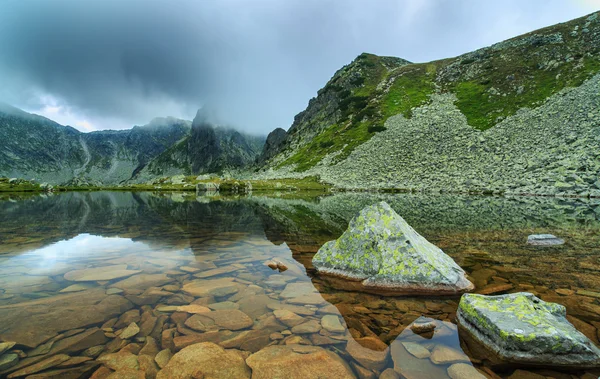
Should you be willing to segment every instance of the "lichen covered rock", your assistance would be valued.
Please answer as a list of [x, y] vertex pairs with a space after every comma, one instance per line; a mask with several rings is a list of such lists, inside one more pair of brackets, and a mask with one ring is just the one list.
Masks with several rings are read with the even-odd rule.
[[413, 294], [418, 295], [443, 295], [463, 293], [471, 290], [475, 287], [467, 280], [465, 272], [446, 254], [419, 234], [384, 201], [365, 208], [351, 221], [348, 228], [339, 239], [325, 243], [313, 258], [313, 264], [320, 273], [330, 277], [330, 283], [351, 289], [388, 295]]
[[597, 367], [600, 363], [600, 350], [586, 337], [574, 328], [566, 319], [566, 310], [564, 306], [554, 303], [545, 302], [530, 293], [516, 293], [498, 296], [490, 296], [467, 294], [462, 296], [457, 314], [461, 336], [469, 344], [475, 344], [478, 348], [470, 350], [486, 354], [491, 363], [497, 365], [527, 365], [549, 367]]

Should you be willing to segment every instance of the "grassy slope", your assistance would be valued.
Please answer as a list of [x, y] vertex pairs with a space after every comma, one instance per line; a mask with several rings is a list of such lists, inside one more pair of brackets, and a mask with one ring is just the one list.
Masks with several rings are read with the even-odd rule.
[[[600, 42], [593, 43], [599, 37], [593, 37], [594, 33], [600, 33], [597, 19], [592, 22], [590, 27], [589, 16], [535, 31], [512, 39], [495, 46], [454, 58], [425, 63], [402, 66], [388, 71], [381, 62], [382, 57], [363, 53], [349, 66], [357, 66], [362, 69], [364, 82], [362, 86], [347, 93], [345, 99], [339, 103], [339, 121], [331, 125], [297, 150], [294, 154], [279, 164], [277, 168], [295, 164], [295, 171], [305, 171], [313, 167], [329, 154], [337, 154], [332, 161], [337, 163], [347, 157], [354, 148], [370, 139], [375, 133], [384, 129], [383, 124], [391, 115], [402, 114], [409, 119], [412, 115], [412, 109], [428, 102], [429, 96], [436, 91], [454, 93], [457, 98], [456, 105], [466, 117], [469, 124], [478, 130], [485, 130], [492, 127], [503, 119], [516, 113], [520, 108], [537, 106], [550, 96], [565, 88], [578, 86], [584, 81], [600, 71]], [[337, 79], [335, 75], [319, 94], [328, 88], [335, 87]], [[561, 42], [552, 40], [558, 35]], [[591, 29], [586, 33], [582, 33], [587, 27]]]

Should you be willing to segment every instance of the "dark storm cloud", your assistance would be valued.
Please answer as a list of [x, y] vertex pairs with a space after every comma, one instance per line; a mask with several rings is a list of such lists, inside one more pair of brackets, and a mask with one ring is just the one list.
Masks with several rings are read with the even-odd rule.
[[156, 116], [170, 115], [192, 118], [197, 108], [206, 103], [214, 104], [223, 120], [248, 131], [266, 133], [276, 127], [289, 127], [295, 114], [304, 109], [308, 101], [336, 70], [364, 51], [402, 57], [412, 61], [425, 61], [457, 55], [539, 27], [570, 19], [593, 11], [598, 1], [543, 1], [407, 0], [403, 1], [313, 0], [207, 0], [201, 1], [117, 0], [1, 0], [0, 5], [0, 99], [30, 110], [39, 109], [63, 122], [85, 120], [97, 128], [117, 128], [144, 123]]

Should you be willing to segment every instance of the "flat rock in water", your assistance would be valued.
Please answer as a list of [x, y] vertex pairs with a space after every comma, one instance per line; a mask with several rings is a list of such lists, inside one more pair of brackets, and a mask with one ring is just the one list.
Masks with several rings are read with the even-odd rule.
[[325, 243], [313, 258], [313, 266], [335, 286], [350, 290], [356, 290], [386, 295], [453, 295], [470, 291], [475, 287], [467, 278], [465, 272], [446, 254], [419, 234], [384, 201], [365, 208], [351, 221], [348, 228], [339, 239]]
[[217, 296], [226, 296], [238, 292], [238, 287], [237, 283], [233, 281], [233, 278], [219, 278], [221, 279], [205, 280], [195, 280], [186, 284], [182, 287], [182, 291], [190, 295], [198, 297]]
[[455, 363], [461, 363], [470, 362], [470, 358], [461, 351], [443, 345], [437, 344], [431, 353], [430, 359], [434, 364], [443, 365]]
[[32, 365], [26, 367], [7, 376], [8, 379], [14, 378], [21, 377], [36, 373], [43, 370], [54, 367], [70, 359], [68, 355], [63, 354], [59, 354]]
[[231, 350], [226, 350], [216, 344], [209, 342], [203, 342], [186, 347], [171, 357], [169, 361], [157, 375], [156, 379], [186, 379], [191, 378], [194, 373], [202, 373], [205, 377], [215, 379], [229, 379], [231, 378], [242, 379], [251, 377], [251, 372], [241, 355]]
[[8, 353], [10, 354], [5, 354], [0, 356], [0, 371], [7, 369], [15, 365], [19, 362], [19, 358], [17, 354], [13, 353]]
[[538, 246], [549, 246], [564, 245], [565, 241], [551, 234], [536, 234], [534, 235], [529, 235], [527, 241], [528, 244]]
[[355, 377], [350, 368], [337, 354], [319, 347], [295, 345], [278, 345], [266, 347], [247, 358], [246, 362], [252, 370], [252, 379], [268, 379], [275, 378], [298, 379], [334, 378], [339, 379], [354, 379]]
[[558, 304], [545, 302], [530, 293], [515, 293], [505, 295], [489, 296], [470, 294], [462, 295], [457, 314], [461, 335], [469, 343], [477, 345], [470, 351], [484, 351], [496, 360], [493, 364], [514, 364], [564, 368], [578, 368], [597, 367], [600, 363], [600, 350], [584, 335], [573, 327], [566, 318], [566, 308]]
[[131, 338], [139, 333], [140, 330], [138, 326], [135, 322], [133, 322], [127, 326], [119, 336], [119, 337], [123, 339], [127, 339]]
[[106, 296], [102, 288], [98, 288], [84, 291], [64, 294], [22, 303], [0, 306], [0, 324], [6, 327], [5, 331], [0, 331], [0, 340], [14, 341], [18, 344], [33, 348], [57, 335], [59, 331], [70, 330], [101, 323], [132, 308], [133, 304], [121, 296], [115, 295]]
[[361, 345], [352, 338], [349, 338], [346, 348], [347, 353], [351, 355], [353, 359], [354, 359], [358, 362], [363, 366], [369, 369], [377, 370], [377, 371], [381, 370], [386, 366], [390, 353], [389, 349], [383, 350], [385, 351], [372, 350], [368, 348]]
[[390, 351], [395, 371], [403, 378], [412, 379], [427, 379], [432, 378], [441, 379], [448, 378], [446, 370], [443, 366], [434, 365], [429, 359], [423, 359], [417, 358], [409, 353], [404, 346], [402, 342], [395, 340], [390, 344]]
[[315, 320], [311, 320], [293, 327], [291, 330], [293, 334], [300, 334], [315, 333], [320, 331], [321, 330], [321, 326], [319, 322]]
[[453, 379], [485, 379], [487, 378], [476, 369], [476, 368], [469, 364], [463, 363], [457, 363], [450, 366], [447, 371], [449, 376]]
[[326, 330], [333, 333], [341, 333], [345, 332], [346, 329], [341, 323], [338, 316], [334, 315], [326, 315], [322, 317], [321, 322], [322, 327]]
[[64, 274], [64, 279], [71, 281], [83, 282], [90, 281], [101, 281], [110, 280], [127, 277], [142, 272], [138, 270], [128, 270], [126, 265], [108, 265], [110, 266], [105, 266], [87, 269], [77, 270], [71, 271]]
[[430, 357], [431, 353], [428, 349], [417, 343], [411, 342], [402, 342], [402, 344], [407, 351], [412, 355], [418, 358], [422, 359]]
[[2, 355], [2, 354], [15, 346], [16, 342], [3, 342], [1, 343], [0, 344], [0, 355]]
[[169, 277], [165, 274], [139, 274], [122, 280], [118, 282], [111, 285], [110, 287], [117, 288], [125, 290], [133, 290], [135, 289], [144, 291], [150, 287], [159, 287], [174, 281], [174, 279]]

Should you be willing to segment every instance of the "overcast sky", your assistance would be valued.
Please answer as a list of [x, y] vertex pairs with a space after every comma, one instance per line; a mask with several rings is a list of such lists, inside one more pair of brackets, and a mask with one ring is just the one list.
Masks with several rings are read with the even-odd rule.
[[338, 69], [363, 52], [402, 57], [416, 63], [454, 56], [542, 27], [576, 18], [600, 9], [600, 0], [234, 0], [0, 0], [0, 100], [82, 130], [119, 129], [144, 124], [158, 116], [175, 116], [191, 120], [203, 103], [215, 106], [222, 121], [249, 132], [265, 134], [277, 127], [289, 128], [295, 116]]

